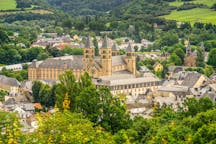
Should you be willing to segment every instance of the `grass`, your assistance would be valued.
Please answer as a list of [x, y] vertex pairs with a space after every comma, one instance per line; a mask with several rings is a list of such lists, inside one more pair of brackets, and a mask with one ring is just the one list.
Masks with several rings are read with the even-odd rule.
[[0, 0], [0, 10], [9, 10], [16, 9], [16, 1], [14, 0]]
[[174, 20], [182, 22], [191, 22], [193, 24], [195, 22], [209, 23], [216, 24], [216, 11], [210, 10], [212, 9], [202, 8], [195, 8], [195, 9], [180, 11], [174, 11], [170, 14], [165, 16], [161, 16], [167, 19]]
[[[191, 2], [195, 3], [204, 4], [210, 7], [215, 3], [216, 3], [216, 0], [195, 0]], [[184, 3], [180, 1], [173, 1], [175, 2], [170, 2], [170, 5], [173, 6], [177, 6], [178, 7], [182, 5]]]
[[52, 11], [44, 10], [40, 9], [42, 10], [31, 10], [19, 11], [5, 12], [7, 11], [0, 12], [0, 17], [2, 15], [6, 15], [7, 14], [8, 15], [20, 13], [27, 13], [31, 12], [31, 13], [44, 15], [47, 14], [53, 14], [53, 12]]

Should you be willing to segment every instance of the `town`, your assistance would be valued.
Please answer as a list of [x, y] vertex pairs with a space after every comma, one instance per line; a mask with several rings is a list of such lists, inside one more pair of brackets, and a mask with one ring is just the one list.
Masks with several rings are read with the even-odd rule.
[[[11, 7], [7, 9], [3, 4], [9, 6], [9, 2], [0, 2], [0, 116], [1, 120], [0, 127], [0, 143], [40, 143], [44, 144], [65, 143], [156, 143], [215, 143], [216, 125], [215, 109], [216, 103], [216, 25], [215, 21], [207, 19], [207, 15], [198, 17], [191, 14], [194, 12], [205, 11], [215, 19], [216, 2], [209, 1], [205, 2], [196, 0], [191, 1], [181, 0], [154, 0], [150, 1], [146, 0], [134, 1], [122, 0], [97, 2], [96, 0], [90, 1], [85, 0], [82, 2], [74, 0], [57, 1], [43, 0], [39, 2], [32, 0], [17, 0], [11, 1]], [[184, 13], [181, 20], [176, 16]]]

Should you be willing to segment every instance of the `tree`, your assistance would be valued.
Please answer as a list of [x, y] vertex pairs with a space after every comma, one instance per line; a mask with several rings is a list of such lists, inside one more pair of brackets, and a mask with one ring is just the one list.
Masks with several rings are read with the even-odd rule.
[[166, 32], [168, 33], [165, 33], [162, 37], [160, 42], [161, 46], [171, 46], [177, 43], [178, 43], [178, 35], [174, 33], [170, 32]]
[[9, 41], [9, 40], [8, 36], [6, 32], [2, 30], [0, 30], [0, 44], [4, 43]]
[[103, 143], [114, 143], [114, 141], [111, 135], [107, 132], [103, 131], [101, 127], [94, 127], [94, 124], [80, 114], [72, 113], [66, 110], [67, 111], [61, 112], [56, 112], [55, 114], [51, 115], [47, 115], [41, 114], [37, 116], [39, 126], [38, 131], [32, 133], [25, 137], [25, 143], [37, 144], [38, 143], [44, 144], [57, 143], [88, 143], [94, 143], [98, 144]]
[[212, 7], [212, 9], [216, 10], [216, 3], [214, 3]]
[[72, 20], [70, 19], [64, 19], [62, 25], [64, 27], [66, 27], [70, 29], [72, 26]]
[[42, 82], [38, 81], [34, 81], [32, 88], [32, 94], [35, 102], [40, 102], [41, 100], [40, 96], [39, 98], [39, 93], [42, 86], [43, 85]]
[[178, 48], [173, 52], [181, 59], [181, 63], [185, 62], [184, 61], [185, 56], [185, 52], [180, 48]]
[[179, 57], [174, 53], [173, 52], [170, 56], [169, 60], [170, 62], [175, 64], [176, 65], [182, 65], [182, 61], [180, 57]]
[[95, 49], [94, 48], [95, 52], [95, 56], [99, 56], [99, 50], [98, 43], [96, 37], [94, 37], [93, 42]]
[[207, 61], [208, 64], [213, 66], [216, 67], [216, 48], [212, 49], [211, 50], [209, 53], [208, 62]]
[[212, 66], [207, 65], [204, 70], [205, 71], [205, 75], [209, 77], [214, 73], [214, 70]]
[[66, 92], [69, 96], [70, 104], [70, 109], [73, 113], [75, 111], [77, 103], [76, 98], [79, 94], [78, 83], [77, 85], [76, 79], [73, 73], [73, 71], [69, 70], [66, 71], [59, 76], [59, 81], [61, 82], [57, 85], [56, 96], [56, 103], [58, 106], [58, 107], [62, 109], [62, 103], [64, 99]]
[[204, 67], [205, 66], [204, 61], [204, 55], [202, 51], [200, 50], [202, 49], [198, 49], [197, 52], [197, 58], [196, 65], [199, 67]]

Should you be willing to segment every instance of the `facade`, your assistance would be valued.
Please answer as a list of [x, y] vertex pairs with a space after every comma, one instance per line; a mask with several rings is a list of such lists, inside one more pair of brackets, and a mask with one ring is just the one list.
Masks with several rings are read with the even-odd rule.
[[11, 78], [1, 75], [0, 76], [0, 90], [8, 91], [8, 92], [16, 94], [14, 93], [18, 93], [20, 85], [20, 84], [15, 78]]
[[129, 45], [126, 51], [126, 55], [119, 55], [119, 54], [116, 43], [112, 46], [111, 47], [107, 37], [105, 36], [104, 40], [103, 41], [102, 46], [100, 49], [100, 56], [95, 57], [94, 52], [94, 50], [91, 39], [89, 36], [85, 47], [83, 50], [85, 55], [81, 56], [67, 56], [59, 58], [52, 58], [41, 62], [37, 62], [35, 59], [29, 67], [28, 72], [28, 79], [31, 80], [49, 80], [53, 81], [58, 80], [59, 74], [60, 74], [66, 70], [73, 70], [74, 73], [77, 79], [78, 78], [86, 71], [93, 77], [105, 76], [110, 75], [114, 72], [122, 71], [126, 70], [130, 72], [134, 75], [136, 75], [136, 64], [135, 55], [130, 44]]
[[74, 74], [77, 79], [86, 71], [93, 77], [93, 82], [97, 88], [98, 87], [105, 86], [110, 88], [111, 92], [115, 95], [119, 93], [123, 93], [127, 95], [137, 95], [145, 93], [148, 89], [152, 89], [152, 90], [156, 89], [160, 82], [160, 79], [153, 75], [145, 76], [136, 71], [136, 60], [134, 51], [130, 43], [126, 49], [126, 55], [120, 55], [116, 44], [114, 43], [111, 47], [107, 37], [105, 36], [101, 47], [99, 52], [100, 56], [94, 56], [94, 49], [92, 45], [91, 37], [88, 37], [86, 45], [83, 50], [84, 52], [83, 56], [66, 56], [59, 58], [52, 58], [41, 62], [33, 61], [28, 70], [28, 79], [33, 81], [34, 80], [57, 81], [59, 75], [66, 70], [73, 70]]

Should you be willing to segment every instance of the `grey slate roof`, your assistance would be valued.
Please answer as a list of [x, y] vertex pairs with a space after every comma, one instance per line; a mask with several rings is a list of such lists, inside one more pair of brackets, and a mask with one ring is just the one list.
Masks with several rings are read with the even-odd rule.
[[5, 85], [13, 86], [17, 87], [21, 85], [20, 84], [18, 80], [14, 78], [7, 77], [3, 75], [0, 75], [0, 83], [4, 84]]
[[134, 52], [134, 50], [131, 45], [131, 43], [129, 43], [127, 49], [126, 47], [126, 52]]
[[87, 41], [85, 47], [86, 48], [93, 48], [92, 40], [90, 36], [87, 37]]
[[118, 47], [116, 43], [114, 43], [112, 47], [112, 51], [117, 51], [118, 49]]
[[125, 57], [120, 55], [118, 56], [112, 56], [112, 66], [124, 65], [125, 63], [124, 58]]
[[106, 35], [105, 36], [102, 43], [102, 48], [110, 48], [109, 40], [108, 39]]
[[188, 73], [183, 82], [182, 83], [183, 86], [193, 87], [199, 79], [201, 76], [201, 74], [199, 73]]
[[44, 61], [40, 64], [39, 63], [39, 68], [52, 68], [67, 69], [82, 69], [83, 67], [83, 61], [82, 56], [72, 56], [71, 59], [48, 59]]

